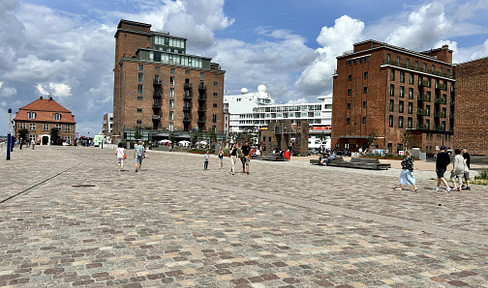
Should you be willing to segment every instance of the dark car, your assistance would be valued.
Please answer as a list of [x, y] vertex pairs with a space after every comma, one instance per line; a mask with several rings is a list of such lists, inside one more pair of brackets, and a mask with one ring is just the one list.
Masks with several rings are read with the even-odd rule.
[[351, 151], [350, 151], [347, 149], [339, 149], [335, 151], [337, 156], [349, 156], [350, 158], [351, 154]]

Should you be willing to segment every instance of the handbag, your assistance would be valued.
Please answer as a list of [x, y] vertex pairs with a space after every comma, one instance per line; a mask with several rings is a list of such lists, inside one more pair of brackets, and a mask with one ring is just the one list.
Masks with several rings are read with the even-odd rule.
[[124, 154], [123, 159], [127, 159], [127, 156], [124, 150]]

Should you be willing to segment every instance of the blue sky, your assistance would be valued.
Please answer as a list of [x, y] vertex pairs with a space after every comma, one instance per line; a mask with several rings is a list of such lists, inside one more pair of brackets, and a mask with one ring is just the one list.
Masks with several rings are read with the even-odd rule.
[[353, 43], [369, 39], [375, 39], [420, 52], [447, 44], [454, 50], [454, 62], [459, 63], [488, 56], [488, 0], [461, 1], [457, 0], [432, 1], [350, 0], [339, 1], [323, 0], [283, 0], [277, 1], [255, 0], [61, 0], [0, 0], [0, 120], [0, 135], [7, 134], [8, 107], [15, 111], [43, 95], [49, 95], [74, 113], [79, 133], [92, 135], [99, 132], [103, 114], [112, 110], [114, 47], [114, 34], [120, 18], [152, 24], [152, 29], [186, 37], [189, 53], [213, 58], [226, 71], [225, 88], [229, 94], [236, 94], [244, 87], [254, 92], [259, 84], [265, 84], [270, 94], [278, 103], [315, 101], [317, 96], [330, 94], [332, 90], [332, 74], [335, 68], [337, 56], [351, 49]]

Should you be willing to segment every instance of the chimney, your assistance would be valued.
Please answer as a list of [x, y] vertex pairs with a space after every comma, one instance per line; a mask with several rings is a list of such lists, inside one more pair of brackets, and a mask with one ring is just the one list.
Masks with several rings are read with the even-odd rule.
[[42, 100], [43, 100], [43, 96], [40, 96], [39, 99]]
[[54, 100], [53, 99], [50, 95], [49, 100], [50, 101]]

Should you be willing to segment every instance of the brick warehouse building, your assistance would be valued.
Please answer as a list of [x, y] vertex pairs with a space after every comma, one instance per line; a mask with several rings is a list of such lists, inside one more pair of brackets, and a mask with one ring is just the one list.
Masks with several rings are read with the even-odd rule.
[[142, 132], [143, 140], [154, 140], [168, 138], [170, 133], [174, 133], [177, 139], [189, 138], [191, 132], [197, 130], [214, 131], [218, 135], [223, 133], [223, 103], [224, 79], [225, 71], [220, 69], [220, 65], [212, 62], [210, 58], [186, 54], [186, 39], [161, 32], [150, 31], [151, 24], [140, 23], [126, 20], [120, 20], [115, 35], [115, 65], [114, 69], [113, 128], [114, 138], [119, 137], [123, 140], [133, 140], [136, 130]]
[[[454, 111], [454, 66], [452, 62], [452, 52], [446, 45], [441, 48], [422, 52], [416, 52], [373, 40], [354, 43], [354, 50], [337, 57], [337, 69], [333, 79], [332, 148], [346, 148], [356, 152], [359, 148], [368, 149], [368, 136], [374, 131], [377, 137], [375, 148], [386, 149], [391, 153], [397, 153], [406, 148], [418, 147], [428, 154], [436, 152], [436, 147], [443, 145], [453, 147]], [[412, 141], [404, 147], [404, 131], [411, 131]]]
[[488, 57], [456, 65], [456, 76], [456, 114], [454, 120], [454, 147], [459, 147], [466, 146], [471, 154], [484, 155], [488, 155], [488, 151], [485, 140], [488, 138]]
[[21, 129], [25, 129], [29, 130], [29, 139], [24, 139], [29, 141], [34, 140], [37, 144], [44, 145], [51, 145], [51, 128], [58, 128], [60, 139], [64, 142], [73, 144], [75, 139], [75, 127], [76, 123], [71, 112], [58, 103], [51, 97], [45, 99], [41, 96], [40, 98], [29, 104], [20, 108], [14, 119], [15, 123], [15, 134], [18, 140], [20, 138], [17, 132]]

